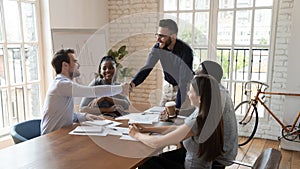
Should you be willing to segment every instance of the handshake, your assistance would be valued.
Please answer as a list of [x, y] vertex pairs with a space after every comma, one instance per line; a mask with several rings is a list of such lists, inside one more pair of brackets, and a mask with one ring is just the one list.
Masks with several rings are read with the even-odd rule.
[[131, 82], [132, 83], [122, 83], [121, 86], [122, 86], [122, 90], [121, 94], [124, 95], [128, 96], [131, 91], [132, 93], [134, 86], [135, 88], [135, 84]]

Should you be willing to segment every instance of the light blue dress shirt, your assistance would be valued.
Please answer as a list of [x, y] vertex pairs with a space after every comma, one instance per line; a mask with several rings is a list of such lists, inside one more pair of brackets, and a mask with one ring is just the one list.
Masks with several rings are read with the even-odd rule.
[[42, 135], [56, 130], [66, 126], [71, 126], [75, 122], [82, 121], [86, 120], [84, 113], [74, 113], [74, 101], [73, 97], [101, 97], [114, 95], [118, 94], [122, 92], [122, 85], [104, 85], [91, 87], [87, 86], [80, 85], [74, 82], [68, 78], [60, 74], [58, 74], [50, 86], [47, 92], [43, 109], [41, 125], [41, 133]]

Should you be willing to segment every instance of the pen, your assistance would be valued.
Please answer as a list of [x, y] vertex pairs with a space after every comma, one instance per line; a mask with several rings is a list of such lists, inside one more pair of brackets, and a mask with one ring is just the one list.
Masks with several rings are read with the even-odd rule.
[[[118, 129], [114, 128], [110, 128], [111, 130], [118, 131]], [[128, 133], [122, 132], [123, 135], [130, 135]]]
[[101, 133], [103, 131], [72, 131], [75, 133]]
[[158, 114], [158, 112], [146, 112], [142, 113], [142, 115], [151, 114]]
[[111, 130], [118, 131], [116, 128], [110, 128]]

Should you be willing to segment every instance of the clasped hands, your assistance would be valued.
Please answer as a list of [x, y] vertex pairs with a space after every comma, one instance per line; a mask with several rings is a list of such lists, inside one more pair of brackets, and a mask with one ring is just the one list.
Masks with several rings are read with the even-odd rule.
[[134, 86], [135, 88], [135, 84], [132, 82], [130, 83], [123, 83], [121, 84], [122, 88], [122, 90], [121, 94], [124, 95], [128, 96], [131, 91], [132, 93]]
[[122, 90], [121, 94], [127, 96], [129, 95], [130, 87], [129, 83], [122, 83], [121, 86], [122, 86]]

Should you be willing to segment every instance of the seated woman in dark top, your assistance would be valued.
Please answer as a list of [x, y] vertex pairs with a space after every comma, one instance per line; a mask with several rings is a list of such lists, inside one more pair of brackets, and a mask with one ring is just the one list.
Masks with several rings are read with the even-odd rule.
[[[80, 111], [98, 115], [101, 114], [113, 117], [121, 116], [125, 113], [124, 110], [128, 109], [130, 104], [129, 100], [125, 96], [121, 95], [116, 95], [111, 97], [91, 98], [83, 98], [80, 104]], [[89, 85], [90, 86], [103, 85], [116, 85], [121, 83], [114, 82], [114, 77], [116, 69], [116, 60], [111, 56], [104, 56], [101, 60], [99, 65], [98, 74], [99, 76], [94, 79]]]

